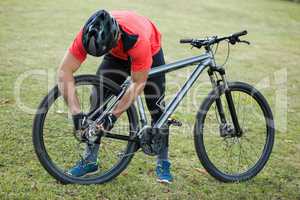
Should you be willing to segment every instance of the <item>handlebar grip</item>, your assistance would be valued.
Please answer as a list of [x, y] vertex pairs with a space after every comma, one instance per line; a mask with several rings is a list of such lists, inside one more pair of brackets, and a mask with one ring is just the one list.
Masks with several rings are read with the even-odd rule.
[[245, 35], [247, 35], [248, 31], [247, 33], [247, 30], [246, 30], [232, 34], [232, 37], [239, 37]]
[[194, 39], [180, 39], [180, 43], [191, 43], [193, 40]]

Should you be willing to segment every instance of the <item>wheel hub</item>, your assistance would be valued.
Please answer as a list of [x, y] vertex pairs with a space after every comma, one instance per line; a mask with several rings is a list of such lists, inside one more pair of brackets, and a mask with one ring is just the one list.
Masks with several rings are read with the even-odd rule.
[[224, 137], [228, 138], [237, 137], [241, 137], [243, 132], [241, 128], [241, 131], [238, 133], [236, 132], [233, 126], [233, 125], [226, 123], [222, 123], [224, 124], [220, 124], [219, 131], [220, 129], [220, 136], [226, 138]]

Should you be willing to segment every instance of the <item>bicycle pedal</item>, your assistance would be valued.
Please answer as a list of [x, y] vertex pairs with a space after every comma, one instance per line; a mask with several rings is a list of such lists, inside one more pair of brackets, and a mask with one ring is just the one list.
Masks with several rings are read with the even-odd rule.
[[182, 126], [182, 122], [180, 122], [180, 121], [173, 118], [169, 118], [167, 124], [170, 126], [171, 125], [179, 127]]

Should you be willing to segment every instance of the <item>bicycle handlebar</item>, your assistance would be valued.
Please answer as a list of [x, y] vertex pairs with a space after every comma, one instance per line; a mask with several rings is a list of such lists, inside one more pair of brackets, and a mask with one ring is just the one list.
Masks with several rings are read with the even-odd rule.
[[245, 35], [247, 35], [248, 31], [247, 33], [247, 30], [243, 30], [245, 31], [238, 32], [231, 35], [231, 37], [239, 37]]
[[180, 43], [191, 43], [193, 40], [194, 39], [180, 39]]
[[238, 32], [233, 34], [229, 36], [219, 38], [216, 36], [211, 37], [206, 39], [182, 39], [181, 38], [180, 43], [188, 43], [195, 47], [200, 48], [203, 46], [207, 46], [207, 47], [214, 44], [218, 43], [224, 40], [228, 40], [232, 45], [236, 44], [238, 42], [249, 44], [251, 43], [245, 40], [240, 40], [239, 36], [247, 35], [247, 30], [243, 30], [245, 31]]

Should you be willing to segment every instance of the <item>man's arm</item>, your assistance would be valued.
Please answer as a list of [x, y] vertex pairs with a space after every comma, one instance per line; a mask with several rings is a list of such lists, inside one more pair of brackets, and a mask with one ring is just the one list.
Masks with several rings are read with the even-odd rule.
[[112, 112], [112, 114], [118, 117], [125, 111], [126, 111], [135, 100], [137, 97], [137, 96], [141, 94], [145, 86], [147, 79], [149, 70], [143, 70], [145, 71], [133, 72], [131, 74], [132, 82], [131, 84], [115, 108]]
[[80, 111], [80, 106], [78, 98], [76, 94], [75, 85], [73, 74], [80, 67], [81, 63], [78, 59], [77, 59], [68, 51], [67, 51], [59, 67], [58, 72], [58, 86], [61, 93], [69, 108], [72, 115], [78, 114]]

